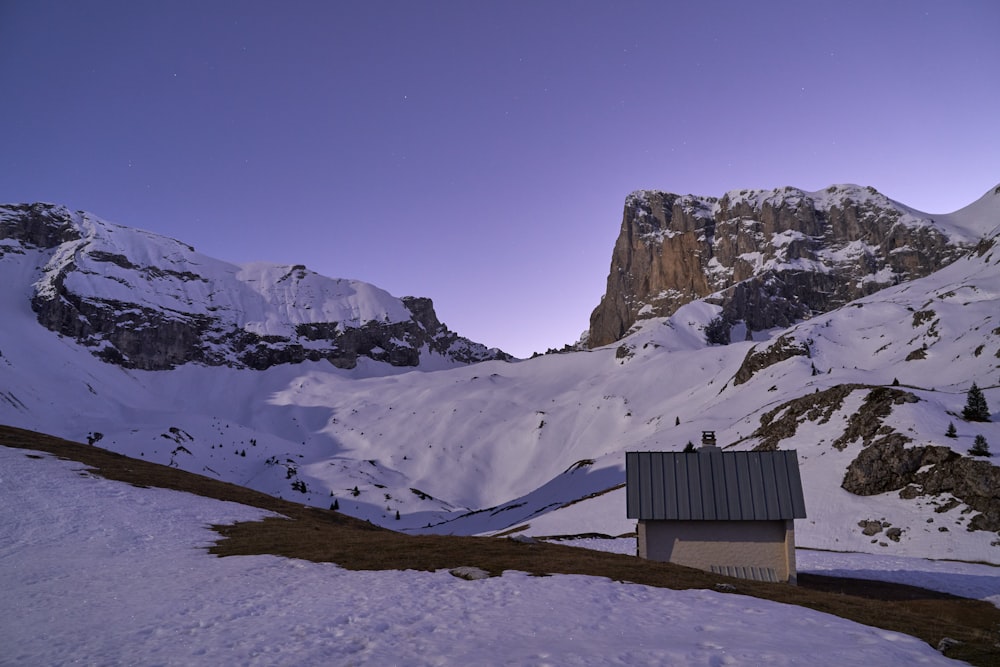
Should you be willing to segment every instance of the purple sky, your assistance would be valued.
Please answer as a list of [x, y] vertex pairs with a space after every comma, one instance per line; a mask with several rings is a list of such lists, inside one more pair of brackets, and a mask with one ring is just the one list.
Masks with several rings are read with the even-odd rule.
[[398, 295], [431, 296], [441, 320], [462, 335], [523, 357], [577, 340], [603, 292], [626, 193], [643, 187], [720, 197], [727, 190], [792, 185], [813, 191], [837, 182], [871, 185], [893, 198], [930, 213], [950, 212], [975, 200], [1000, 181], [1000, 2], [957, 1], [623, 2], [543, 1], [366, 2], [88, 1], [0, 0], [0, 202], [51, 201], [182, 240], [221, 260], [302, 263], [326, 276], [362, 279]]

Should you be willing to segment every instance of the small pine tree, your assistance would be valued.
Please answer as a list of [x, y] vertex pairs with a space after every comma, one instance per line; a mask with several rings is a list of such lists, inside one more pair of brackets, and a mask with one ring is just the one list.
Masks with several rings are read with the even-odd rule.
[[335, 499], [331, 506], [331, 510], [332, 510], [336, 511], [340, 509], [339, 503], [339, 499]]
[[974, 381], [967, 394], [967, 401], [961, 417], [967, 421], [986, 422], [990, 421], [990, 413], [984, 395]]
[[973, 446], [970, 448], [969, 453], [972, 456], [979, 456], [990, 457], [991, 455], [988, 444], [985, 438], [982, 434], [979, 434], [975, 437]]
[[953, 438], [957, 438], [957, 432], [956, 428], [952, 422], [950, 422], [945, 434], [946, 437]]
[[676, 418], [675, 416], [675, 426], [681, 425], [680, 424], [680, 420], [678, 415]]
[[706, 338], [706, 342], [709, 344], [728, 345], [731, 341], [730, 337], [731, 333], [731, 326], [720, 316], [709, 321], [704, 330]]
[[696, 449], [694, 445], [690, 440], [685, 446], [683, 450], [684, 453], [691, 453], [696, 451]]
[[395, 520], [400, 520], [400, 514], [398, 510], [396, 510], [395, 516]]

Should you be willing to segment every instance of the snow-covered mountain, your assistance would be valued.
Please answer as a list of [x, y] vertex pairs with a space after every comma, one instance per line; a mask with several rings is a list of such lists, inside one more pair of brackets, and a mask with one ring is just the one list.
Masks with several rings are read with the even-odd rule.
[[869, 186], [835, 185], [813, 193], [790, 187], [769, 190], [734, 190], [720, 197], [703, 197], [648, 190], [632, 192], [626, 199], [620, 232], [613, 251], [606, 293], [593, 313], [587, 342], [594, 348], [622, 338], [637, 320], [670, 316], [684, 304], [703, 297], [723, 307], [719, 318], [731, 325], [740, 324], [753, 331], [786, 326], [900, 282], [928, 275], [958, 257], [990, 229], [990, 219], [972, 215], [929, 216], [890, 199]]
[[[669, 316], [636, 320], [629, 336], [603, 347], [530, 359], [458, 365], [441, 354], [422, 354], [416, 367], [394, 366], [377, 354], [338, 364], [321, 355], [248, 364], [229, 340], [205, 345], [205, 358], [178, 359], [157, 371], [91, 350], [122, 349], [111, 328], [79, 338], [77, 332], [39, 326], [47, 317], [40, 299], [85, 295], [125, 318], [113, 284], [166, 281], [142, 307], [155, 312], [175, 313], [221, 318], [259, 336], [281, 336], [302, 344], [301, 325], [333, 320], [329, 295], [347, 284], [309, 274], [280, 281], [281, 269], [245, 269], [199, 256], [184, 245], [132, 231], [150, 243], [113, 246], [126, 232], [81, 237], [106, 239], [82, 253], [68, 248], [80, 242], [39, 224], [6, 237], [0, 262], [0, 422], [83, 441], [351, 514], [400, 530], [465, 534], [516, 531], [531, 535], [629, 534], [635, 525], [624, 516], [624, 450], [675, 450], [713, 429], [723, 447], [796, 449], [801, 463], [808, 517], [796, 524], [799, 546], [1000, 563], [1000, 478], [990, 461], [965, 455], [979, 434], [1000, 451], [1000, 191], [992, 191], [967, 208], [946, 217], [907, 213], [952, 240], [950, 264], [923, 277], [904, 281], [785, 327], [762, 330], [734, 323], [731, 345], [707, 345], [704, 328], [723, 313], [718, 293], [683, 304]], [[994, 421], [969, 423], [959, 417], [973, 381], [983, 390]], [[392, 300], [359, 298], [358, 321], [405, 319]], [[188, 274], [226, 276], [241, 289], [221, 298]], [[309, 308], [281, 309], [305, 293], [316, 295]], [[163, 278], [145, 266], [180, 274]], [[957, 437], [944, 436], [953, 422]]]
[[41, 268], [32, 285], [31, 304], [41, 324], [80, 343], [102, 359], [123, 367], [162, 371], [187, 362], [263, 369], [276, 364], [324, 359], [340, 367], [353, 367], [360, 355], [397, 366], [429, 365], [436, 356], [440, 367], [508, 356], [457, 336], [438, 321], [429, 298], [397, 297], [362, 281], [326, 278], [299, 265], [284, 266], [262, 263], [234, 265], [199, 254], [191, 247], [175, 240], [107, 222], [89, 214], [47, 204], [0, 206], [0, 255], [18, 255]]

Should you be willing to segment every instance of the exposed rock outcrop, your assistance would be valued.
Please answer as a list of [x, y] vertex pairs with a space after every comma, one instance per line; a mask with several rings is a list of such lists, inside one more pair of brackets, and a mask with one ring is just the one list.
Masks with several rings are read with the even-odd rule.
[[[948, 494], [979, 513], [968, 524], [968, 530], [1000, 531], [1000, 467], [962, 455], [945, 446], [909, 446], [911, 439], [884, 423], [895, 406], [920, 400], [910, 392], [892, 387], [844, 384], [788, 401], [762, 415], [760, 425], [750, 437], [759, 439], [757, 450], [777, 450], [781, 441], [795, 436], [798, 426], [805, 422], [824, 424], [842, 407], [847, 396], [858, 390], [868, 391], [861, 405], [848, 419], [847, 428], [831, 445], [842, 450], [852, 443], [860, 443], [862, 449], [847, 468], [841, 486], [850, 493], [867, 496], [896, 491], [905, 499]], [[862, 523], [866, 535], [874, 534], [874, 524]]]
[[810, 357], [810, 351], [808, 342], [801, 342], [788, 335], [782, 335], [768, 345], [758, 347], [754, 346], [747, 354], [743, 362], [734, 377], [734, 385], [740, 385], [751, 379], [756, 373], [768, 367], [796, 356]]
[[798, 398], [785, 402], [762, 415], [760, 419], [760, 425], [749, 437], [760, 440], [754, 450], [767, 451], [778, 449], [780, 442], [795, 435], [800, 424], [806, 421], [824, 425], [841, 408], [846, 397], [855, 390], [866, 389], [865, 385], [853, 384], [842, 384], [820, 391], [804, 395]]
[[864, 446], [895, 439], [900, 442], [908, 442], [910, 439], [895, 432], [891, 427], [884, 425], [883, 421], [892, 411], [892, 406], [919, 402], [918, 398], [910, 392], [890, 387], [876, 386], [869, 391], [859, 409], [850, 416], [846, 430], [832, 443], [835, 448], [843, 450], [851, 443], [860, 440]]
[[690, 301], [705, 298], [723, 307], [722, 317], [731, 324], [742, 322], [752, 331], [787, 326], [814, 313], [825, 312], [896, 283], [927, 275], [955, 259], [963, 249], [926, 220], [867, 187], [835, 186], [813, 194], [789, 187], [768, 191], [732, 191], [719, 199], [641, 190], [627, 196], [620, 233], [614, 248], [605, 296], [592, 314], [587, 344], [594, 348], [620, 340], [639, 319], [668, 316]]
[[895, 439], [864, 448], [848, 468], [842, 486], [846, 491], [865, 496], [900, 490], [900, 497], [934, 496], [948, 493], [979, 513], [969, 521], [968, 530], [1000, 531], [1000, 469], [987, 462], [965, 457], [944, 446], [930, 446], [904, 447], [903, 442]]
[[[80, 233], [64, 209], [50, 204], [41, 203], [8, 205], [0, 209], [0, 239], [9, 239], [29, 248], [52, 248], [62, 243], [80, 239]], [[0, 244], [0, 256], [6, 251], [21, 252], [16, 244]]]

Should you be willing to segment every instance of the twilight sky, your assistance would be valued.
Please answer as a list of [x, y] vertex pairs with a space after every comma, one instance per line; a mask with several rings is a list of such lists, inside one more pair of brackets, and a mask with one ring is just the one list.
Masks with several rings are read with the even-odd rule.
[[625, 195], [642, 187], [718, 197], [728, 190], [792, 185], [814, 191], [838, 182], [871, 185], [898, 201], [931, 213], [949, 212], [972, 202], [1000, 182], [1000, 7], [995, 0], [605, 2], [538, 0], [372, 1], [0, 0], [0, 202], [50, 201], [176, 238], [222, 260], [301, 263], [326, 276], [362, 279], [397, 295], [431, 296], [441, 320], [460, 334], [522, 357], [576, 341], [603, 293]]

